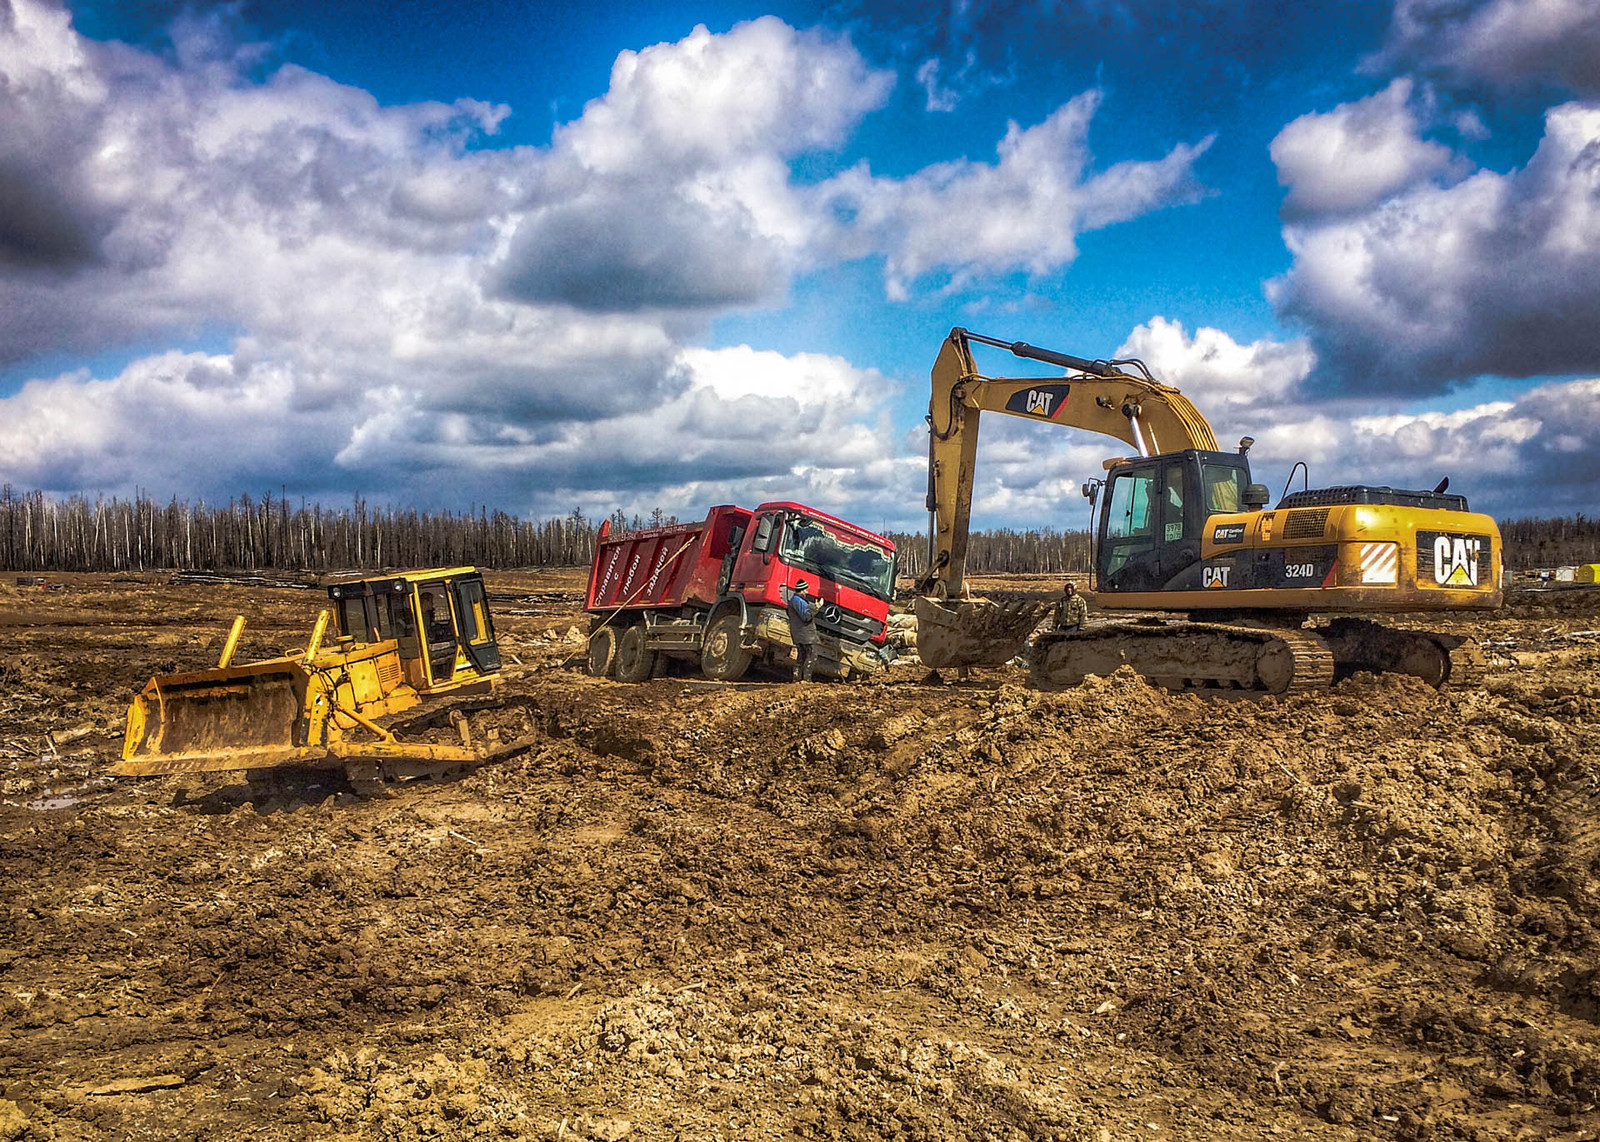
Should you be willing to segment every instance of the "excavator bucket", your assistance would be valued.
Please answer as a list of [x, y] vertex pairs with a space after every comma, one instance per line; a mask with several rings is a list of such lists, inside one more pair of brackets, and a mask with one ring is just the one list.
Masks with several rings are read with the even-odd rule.
[[283, 658], [232, 667], [153, 677], [130, 705], [122, 760], [110, 769], [117, 776], [147, 776], [172, 773], [271, 767], [284, 764], [313, 765], [328, 753], [325, 749], [305, 749], [304, 710], [309, 675], [299, 660]]
[[923, 663], [934, 669], [1002, 665], [1019, 655], [1027, 638], [1050, 610], [1049, 602], [996, 602], [984, 599], [950, 602], [919, 596], [914, 604], [917, 621], [917, 652]]

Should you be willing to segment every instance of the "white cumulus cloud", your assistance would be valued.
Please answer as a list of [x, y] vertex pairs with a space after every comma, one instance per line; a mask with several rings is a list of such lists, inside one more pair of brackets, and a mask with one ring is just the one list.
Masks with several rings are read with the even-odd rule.
[[1340, 106], [1330, 113], [1304, 115], [1288, 124], [1272, 142], [1269, 149], [1281, 183], [1290, 187], [1284, 206], [1286, 216], [1343, 212], [1365, 208], [1411, 185], [1462, 167], [1446, 146], [1419, 138], [1419, 120], [1411, 108], [1412, 82], [1400, 77], [1379, 94]]
[[1068, 265], [1077, 257], [1077, 235], [1168, 206], [1197, 200], [1205, 194], [1193, 171], [1194, 163], [1213, 143], [1210, 136], [1193, 145], [1178, 144], [1163, 159], [1121, 162], [1092, 173], [1088, 131], [1102, 98], [1098, 91], [1079, 94], [1032, 128], [1010, 123], [992, 164], [963, 160], [937, 164], [904, 179], [876, 178], [863, 166], [845, 173], [822, 188], [836, 210], [849, 212], [860, 241], [886, 254], [890, 296], [905, 297], [913, 280], [936, 270], [950, 271], [960, 282], [976, 274], [997, 274], [1021, 269], [1038, 275]]
[[1324, 381], [1348, 391], [1397, 394], [1436, 392], [1461, 379], [1487, 373], [1518, 377], [1582, 372], [1600, 364], [1600, 231], [1600, 105], [1567, 103], [1546, 112], [1544, 138], [1527, 166], [1503, 173], [1482, 170], [1453, 185], [1418, 182], [1360, 211], [1290, 221], [1283, 231], [1295, 263], [1268, 287], [1281, 315], [1305, 322], [1320, 359], [1330, 367]]
[[[1009, 131], [997, 165], [957, 161], [893, 181], [856, 169], [816, 185], [795, 181], [790, 163], [810, 151], [839, 149], [887, 98], [895, 76], [869, 64], [845, 36], [764, 19], [619, 54], [608, 87], [541, 147], [492, 145], [508, 109], [474, 100], [384, 106], [370, 93], [293, 65], [273, 66], [271, 46], [238, 44], [223, 13], [179, 23], [167, 54], [79, 37], [59, 0], [0, 0], [0, 363], [164, 342], [214, 351], [148, 355], [108, 374], [41, 377], [0, 401], [0, 479], [57, 491], [146, 489], [213, 495], [266, 479], [329, 493], [382, 489], [421, 504], [545, 504], [579, 492], [592, 504], [720, 479], [803, 479], [845, 498], [854, 470], [869, 482], [901, 479], [882, 380], [842, 395], [848, 364], [744, 354], [697, 358], [711, 318], [732, 308], [780, 301], [794, 275], [875, 254], [889, 259], [898, 286], [936, 268], [970, 276], [1070, 262], [1072, 234], [1192, 196], [1194, 147], [1092, 173], [1085, 137], [1098, 97], [1081, 97], [1037, 127]], [[931, 233], [953, 213], [988, 219], [984, 235], [935, 254]], [[794, 386], [835, 397], [825, 405], [796, 395]]]

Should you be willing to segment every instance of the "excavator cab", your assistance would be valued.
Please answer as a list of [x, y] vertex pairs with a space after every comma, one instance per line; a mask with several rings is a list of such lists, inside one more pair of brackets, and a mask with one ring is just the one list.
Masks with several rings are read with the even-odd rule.
[[1095, 566], [1099, 591], [1158, 591], [1200, 561], [1205, 522], [1214, 514], [1234, 513], [1266, 503], [1267, 489], [1251, 484], [1249, 464], [1244, 454], [1194, 449], [1122, 462], [1111, 468], [1102, 495]]

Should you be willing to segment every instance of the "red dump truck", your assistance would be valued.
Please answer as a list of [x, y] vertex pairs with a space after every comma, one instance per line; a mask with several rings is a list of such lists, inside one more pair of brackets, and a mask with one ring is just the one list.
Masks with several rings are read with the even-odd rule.
[[805, 578], [812, 597], [820, 597], [816, 675], [843, 678], [881, 668], [887, 618], [895, 584], [896, 554], [891, 540], [795, 502], [769, 502], [751, 510], [729, 505], [713, 507], [703, 522], [611, 534], [609, 522], [601, 527], [584, 606], [591, 615], [588, 661], [590, 673], [636, 683], [663, 672], [672, 659], [696, 663], [707, 677], [728, 681], [740, 679], [754, 664], [778, 665], [794, 657], [785, 612], [792, 584]]

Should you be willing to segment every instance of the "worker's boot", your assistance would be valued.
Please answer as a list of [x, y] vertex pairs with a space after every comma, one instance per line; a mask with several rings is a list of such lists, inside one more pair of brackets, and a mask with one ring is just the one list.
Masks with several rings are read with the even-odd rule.
[[806, 682], [811, 682], [813, 679], [814, 659], [808, 658], [801, 670], [801, 675], [800, 680]]

